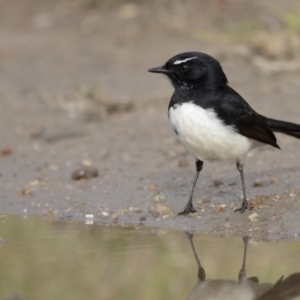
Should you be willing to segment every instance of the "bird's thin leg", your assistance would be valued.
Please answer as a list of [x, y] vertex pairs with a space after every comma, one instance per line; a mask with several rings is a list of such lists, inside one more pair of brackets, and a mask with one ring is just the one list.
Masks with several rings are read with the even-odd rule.
[[236, 165], [238, 170], [240, 173], [242, 183], [243, 195], [243, 201], [241, 207], [235, 210], [235, 212], [240, 211], [242, 214], [247, 208], [248, 210], [249, 205], [247, 200], [246, 193], [244, 177], [243, 166], [244, 168], [244, 163], [239, 161], [237, 161]]
[[246, 262], [247, 250], [249, 238], [246, 236], [244, 238], [243, 236], [244, 248], [243, 260], [242, 267], [239, 273], [239, 280], [240, 282], [245, 280], [247, 279], [246, 274]]
[[180, 212], [178, 215], [187, 215], [190, 213], [196, 212], [196, 211], [193, 206], [192, 201], [193, 194], [195, 186], [197, 182], [199, 175], [199, 174], [203, 167], [203, 161], [199, 160], [198, 160], [195, 162], [196, 166], [196, 172], [193, 183], [191, 191], [189, 197], [189, 199], [185, 207], [184, 211]]
[[201, 264], [196, 251], [194, 246], [193, 239], [193, 234], [192, 234], [189, 232], [185, 232], [190, 243], [195, 259], [198, 266], [198, 274], [197, 276], [200, 281], [205, 281], [206, 276], [205, 271]]

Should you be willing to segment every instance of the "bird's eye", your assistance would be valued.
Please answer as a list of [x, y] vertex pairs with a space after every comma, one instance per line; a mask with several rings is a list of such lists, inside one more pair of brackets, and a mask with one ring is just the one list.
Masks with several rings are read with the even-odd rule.
[[185, 65], [181, 65], [179, 68], [182, 73], [184, 73], [188, 71], [189, 67], [188, 66], [184, 64]]

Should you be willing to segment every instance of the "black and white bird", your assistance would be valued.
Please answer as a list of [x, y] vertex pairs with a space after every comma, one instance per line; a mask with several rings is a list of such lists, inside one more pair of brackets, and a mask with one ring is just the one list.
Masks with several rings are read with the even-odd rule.
[[208, 54], [197, 52], [185, 52], [172, 57], [162, 66], [150, 69], [149, 72], [165, 74], [170, 80], [175, 89], [169, 104], [168, 115], [172, 127], [181, 142], [196, 159], [196, 173], [188, 201], [184, 210], [181, 214], [186, 215], [195, 211], [192, 202], [193, 193], [199, 174], [203, 167], [204, 161], [235, 161], [241, 177], [243, 193], [243, 201], [241, 207], [235, 210], [243, 213], [249, 206], [246, 195], [243, 167], [247, 155], [249, 151], [260, 146], [269, 145], [279, 149], [276, 138], [273, 132], [280, 132], [300, 139], [300, 125], [288, 122], [271, 119], [261, 115], [254, 111], [246, 101], [234, 90], [228, 84], [227, 78], [219, 62]]

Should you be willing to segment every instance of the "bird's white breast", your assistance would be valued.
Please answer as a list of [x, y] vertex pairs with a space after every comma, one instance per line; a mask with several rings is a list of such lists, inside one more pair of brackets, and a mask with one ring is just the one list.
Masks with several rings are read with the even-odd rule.
[[241, 135], [231, 126], [225, 125], [218, 117], [213, 109], [205, 109], [191, 102], [176, 105], [169, 110], [169, 117], [172, 127], [177, 134], [179, 139], [194, 156], [196, 158], [204, 161], [227, 160], [238, 160], [243, 161], [250, 150], [259, 145], [255, 141]]

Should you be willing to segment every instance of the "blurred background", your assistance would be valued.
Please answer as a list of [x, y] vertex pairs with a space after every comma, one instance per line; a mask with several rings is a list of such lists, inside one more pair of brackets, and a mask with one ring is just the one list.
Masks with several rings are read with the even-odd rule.
[[90, 89], [101, 83], [110, 95], [117, 98], [138, 96], [151, 97], [160, 87], [160, 80], [151, 81], [152, 77], [145, 72], [151, 66], [161, 64], [173, 55], [183, 51], [194, 50], [206, 52], [216, 56], [225, 64], [228, 59], [238, 64], [237, 59], [243, 60], [256, 66], [260, 72], [269, 73], [295, 70], [299, 70], [300, 40], [299, 36], [300, 24], [300, 4], [297, 0], [276, 1], [217, 0], [207, 1], [170, 1], [166, 0], [148, 1], [107, 1], [103, 0], [45, 1], [26, 0], [13, 3], [0, 0], [1, 56], [1, 72], [3, 79], [14, 84], [16, 92], [21, 89], [25, 95], [43, 89], [53, 98], [59, 93], [67, 94], [75, 90], [79, 85]]

